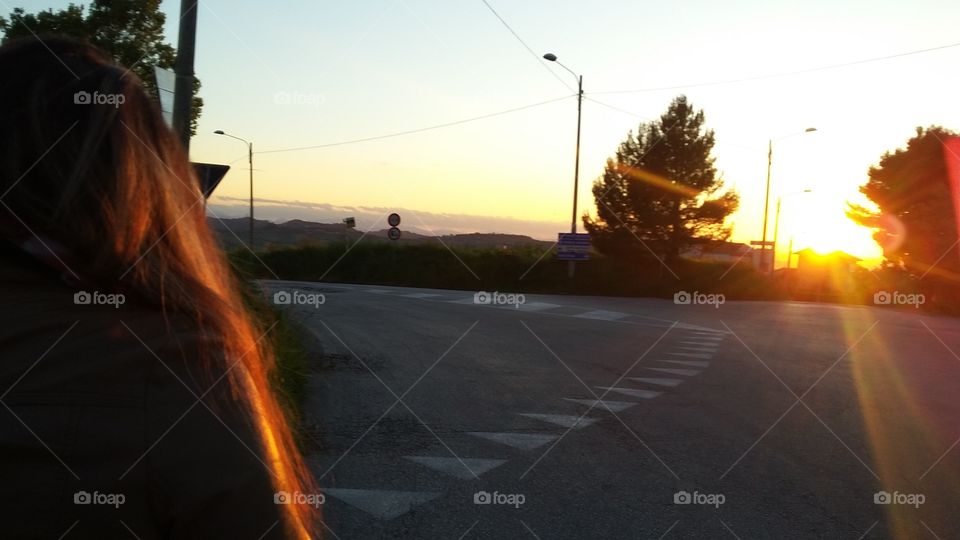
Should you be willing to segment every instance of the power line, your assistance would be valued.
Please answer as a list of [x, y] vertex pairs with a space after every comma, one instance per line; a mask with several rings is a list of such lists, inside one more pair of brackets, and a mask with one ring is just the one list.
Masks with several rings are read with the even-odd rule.
[[595, 95], [610, 94], [643, 93], [661, 91], [731, 84], [804, 74], [821, 71], [829, 70], [882, 61], [908, 56], [922, 54], [956, 47], [960, 47], [960, 42], [945, 45], [906, 52], [830, 65], [822, 66], [800, 70], [747, 77], [743, 78], [722, 80], [689, 84], [628, 90], [614, 90], [590, 92]]
[[625, 109], [620, 108], [598, 100], [585, 94], [584, 99], [612, 110], [634, 117], [644, 120], [650, 120], [650, 117], [638, 114]]
[[536, 53], [512, 28], [498, 13], [487, 0], [481, 0], [484, 4], [503, 25], [523, 46], [537, 61], [541, 66], [570, 91], [574, 91], [574, 89], [556, 73], [545, 64], [540, 54]]
[[402, 136], [459, 125], [471, 122], [509, 114], [567, 99], [574, 96], [569, 95], [561, 97], [487, 114], [459, 120], [408, 130], [380, 135], [314, 145], [258, 151], [257, 154], [262, 154], [288, 152], [332, 147], [378, 140]]

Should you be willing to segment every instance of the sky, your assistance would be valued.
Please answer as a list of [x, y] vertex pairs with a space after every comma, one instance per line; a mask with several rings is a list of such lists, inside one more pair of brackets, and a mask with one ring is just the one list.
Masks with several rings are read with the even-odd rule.
[[[295, 218], [329, 222], [356, 215], [358, 229], [383, 228], [386, 211], [400, 211], [404, 227], [421, 232], [508, 232], [549, 239], [570, 227], [577, 111], [574, 75], [538, 57], [550, 51], [585, 80], [578, 214], [596, 211], [590, 185], [629, 130], [662, 114], [675, 96], [685, 94], [716, 133], [715, 162], [727, 186], [741, 194], [741, 209], [730, 218], [734, 240], [745, 242], [761, 238], [768, 141], [774, 140], [768, 239], [772, 239], [777, 196], [783, 196], [779, 235], [780, 265], [791, 237], [795, 248], [842, 249], [869, 261], [881, 255], [868, 230], [856, 226], [843, 216], [846, 202], [865, 202], [857, 190], [884, 152], [904, 146], [917, 127], [937, 124], [960, 131], [960, 115], [955, 94], [960, 82], [960, 47], [831, 69], [796, 72], [957, 43], [960, 3], [944, 1], [811, 0], [803, 3], [730, 0], [721, 3], [705, 0], [668, 2], [541, 0], [486, 0], [522, 40], [515, 37], [482, 0], [360, 0], [348, 2], [292, 0], [267, 4], [248, 0], [200, 1], [196, 64], [205, 104], [191, 152], [192, 160], [233, 165], [209, 207], [221, 217], [245, 216], [249, 185], [245, 145], [212, 132], [219, 129], [253, 142], [258, 217], [280, 220]], [[541, 103], [495, 117], [397, 137], [296, 151], [277, 150], [350, 141], [453, 122]], [[28, 11], [63, 6], [68, 2], [0, 0], [0, 9], [22, 4]], [[179, 1], [165, 0], [169, 40], [176, 44]]]

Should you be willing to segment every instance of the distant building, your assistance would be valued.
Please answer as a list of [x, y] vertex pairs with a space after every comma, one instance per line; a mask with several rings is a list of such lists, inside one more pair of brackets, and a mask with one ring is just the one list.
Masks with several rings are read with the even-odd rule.
[[689, 246], [680, 252], [680, 257], [685, 259], [704, 262], [721, 262], [733, 264], [742, 261], [750, 261], [748, 255], [752, 249], [748, 244], [721, 241], [703, 240]]
[[793, 291], [796, 296], [816, 300], [825, 300], [838, 299], [845, 294], [854, 290], [855, 271], [858, 267], [857, 263], [861, 259], [840, 251], [835, 251], [828, 254], [820, 254], [808, 248], [794, 253], [799, 256], [793, 284]]

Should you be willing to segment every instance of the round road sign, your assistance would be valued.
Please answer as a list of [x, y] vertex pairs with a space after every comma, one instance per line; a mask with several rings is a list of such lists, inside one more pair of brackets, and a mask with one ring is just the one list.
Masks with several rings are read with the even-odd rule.
[[388, 237], [392, 240], [398, 240], [401, 236], [401, 231], [396, 226], [392, 227], [388, 230]]
[[397, 227], [401, 222], [401, 218], [399, 214], [395, 213], [391, 213], [388, 217], [388, 224], [392, 227]]

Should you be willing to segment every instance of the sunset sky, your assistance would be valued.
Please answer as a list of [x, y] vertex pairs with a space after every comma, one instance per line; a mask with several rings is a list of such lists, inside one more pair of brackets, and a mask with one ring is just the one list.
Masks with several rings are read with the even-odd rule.
[[[333, 221], [356, 214], [360, 230], [383, 227], [373, 218], [390, 209], [402, 209], [407, 228], [428, 232], [513, 232], [548, 239], [569, 228], [576, 115], [573, 77], [556, 65], [539, 62], [480, 0], [365, 0], [352, 2], [214, 0], [201, 2], [196, 60], [205, 106], [191, 154], [195, 161], [233, 164], [210, 207], [222, 216], [244, 216], [248, 192], [245, 148], [240, 142], [213, 134], [218, 128], [254, 142], [256, 190], [264, 218]], [[814, 127], [819, 131], [775, 141], [769, 234], [772, 238], [776, 196], [786, 193], [780, 229], [781, 258], [791, 235], [797, 248], [842, 249], [865, 259], [880, 255], [868, 234], [843, 217], [846, 201], [861, 201], [857, 189], [883, 152], [904, 145], [917, 126], [935, 124], [959, 130], [960, 47], [831, 69], [725, 84], [701, 84], [800, 71], [957, 43], [960, 2], [920, 0], [914, 2], [813, 0], [802, 3], [733, 0], [670, 2], [539, 0], [487, 0], [537, 55], [550, 51], [583, 76], [587, 97], [623, 111], [589, 100], [584, 102], [579, 213], [595, 210], [590, 185], [620, 141], [642, 121], [660, 115], [675, 95], [686, 94], [716, 132], [715, 157], [727, 185], [741, 193], [741, 209], [732, 219], [735, 241], [760, 239], [767, 142]], [[400, 137], [301, 151], [262, 153], [272, 150], [326, 144], [393, 133], [484, 115], [556, 99], [551, 103], [487, 119]], [[166, 0], [169, 38], [175, 44], [179, 2]], [[6, 12], [18, 4], [30, 11], [66, 5], [62, 2], [0, 2]]]

